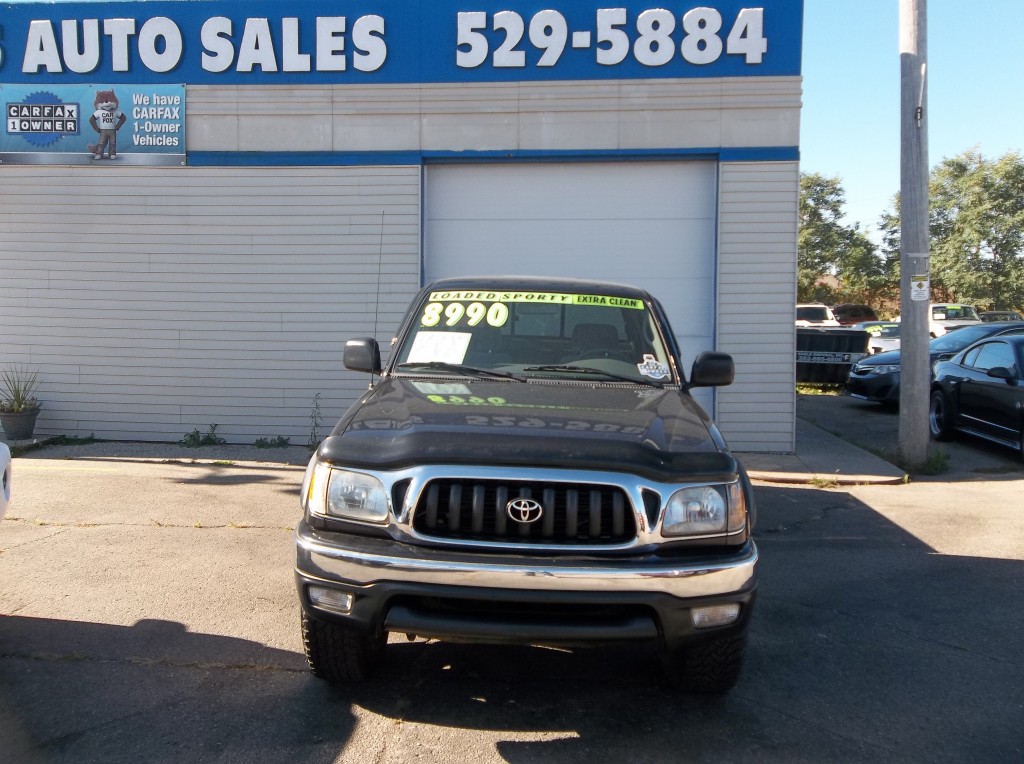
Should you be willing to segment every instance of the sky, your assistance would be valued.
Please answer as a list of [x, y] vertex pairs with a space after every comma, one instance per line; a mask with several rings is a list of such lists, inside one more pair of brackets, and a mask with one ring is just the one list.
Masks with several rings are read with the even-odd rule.
[[[841, 178], [847, 201], [844, 223], [869, 229], [875, 241], [878, 217], [892, 208], [892, 198], [900, 189], [900, 93], [899, 0], [805, 0], [803, 68], [804, 85], [801, 131], [801, 171]], [[1021, 76], [1024, 72], [1020, 36], [1024, 28], [1024, 0], [927, 0], [928, 157], [930, 167], [973, 148], [991, 160], [1012, 151], [1024, 153], [1024, 100], [1021, 96]]]

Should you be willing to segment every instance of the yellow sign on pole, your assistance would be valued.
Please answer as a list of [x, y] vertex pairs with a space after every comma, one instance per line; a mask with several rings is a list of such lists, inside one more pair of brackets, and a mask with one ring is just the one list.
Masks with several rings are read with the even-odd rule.
[[930, 275], [915, 275], [912, 277], [911, 292], [911, 299], [914, 301], [929, 301], [930, 297]]

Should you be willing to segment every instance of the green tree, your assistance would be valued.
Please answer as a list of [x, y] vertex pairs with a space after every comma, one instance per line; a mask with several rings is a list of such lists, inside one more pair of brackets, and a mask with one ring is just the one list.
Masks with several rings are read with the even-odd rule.
[[[1024, 307], [1024, 160], [1018, 152], [1011, 152], [996, 160], [987, 160], [975, 149], [942, 161], [931, 173], [929, 213], [932, 293], [936, 301], [960, 301], [984, 308], [1005, 309]], [[885, 239], [884, 250], [897, 265], [893, 268], [897, 279], [900, 244], [899, 198], [893, 203], [896, 210], [883, 216], [881, 226]]]
[[1019, 153], [1009, 153], [994, 161], [987, 160], [974, 150], [944, 161], [932, 173], [930, 184], [930, 230], [932, 242], [932, 269], [940, 278], [940, 284], [954, 299], [997, 309], [1007, 309], [1024, 305], [1024, 160]]
[[[876, 246], [856, 225], [851, 226], [844, 224], [845, 192], [838, 177], [829, 178], [819, 174], [802, 173], [800, 180], [801, 189], [799, 211], [798, 258], [798, 301], [821, 300], [827, 302], [849, 301], [854, 302], [874, 302], [886, 288], [885, 263], [879, 258]], [[834, 285], [828, 285], [828, 276], [834, 277]]]

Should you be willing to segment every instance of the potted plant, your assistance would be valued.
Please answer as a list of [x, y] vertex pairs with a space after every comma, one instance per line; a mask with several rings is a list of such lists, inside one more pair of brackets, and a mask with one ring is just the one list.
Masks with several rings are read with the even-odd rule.
[[24, 367], [13, 367], [0, 374], [0, 425], [9, 441], [28, 440], [32, 438], [36, 419], [41, 406], [35, 395], [39, 383], [37, 371], [30, 371]]

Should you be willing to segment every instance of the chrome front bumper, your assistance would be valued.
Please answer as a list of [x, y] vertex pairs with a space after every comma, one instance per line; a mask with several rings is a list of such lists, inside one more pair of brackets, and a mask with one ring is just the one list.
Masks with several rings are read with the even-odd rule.
[[344, 535], [344, 545], [338, 542], [338, 534], [319, 533], [302, 522], [296, 530], [297, 574], [300, 579], [361, 589], [382, 585], [400, 589], [404, 586], [466, 587], [483, 590], [569, 592], [603, 592], [613, 596], [627, 594], [665, 595], [680, 600], [722, 597], [752, 591], [756, 584], [757, 550], [752, 541], [728, 556], [708, 556], [695, 559], [673, 558], [652, 554], [624, 557], [545, 556], [473, 554], [458, 550], [413, 546], [385, 539]]

